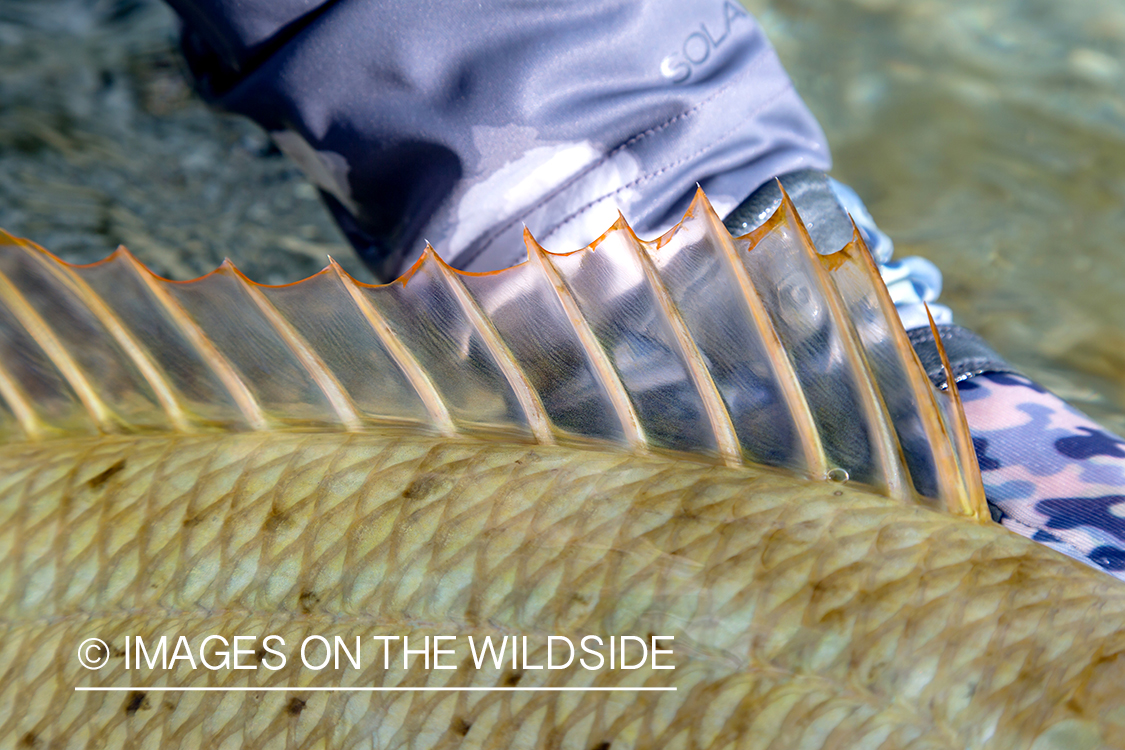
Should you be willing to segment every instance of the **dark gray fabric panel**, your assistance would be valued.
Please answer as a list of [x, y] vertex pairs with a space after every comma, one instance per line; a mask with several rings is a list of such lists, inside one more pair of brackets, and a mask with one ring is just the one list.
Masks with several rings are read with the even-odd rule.
[[[967, 329], [954, 325], [938, 325], [937, 329], [951, 366], [954, 381], [959, 382], [986, 372], [1019, 373], [1009, 364], [982, 339]], [[931, 381], [939, 388], [947, 388], [947, 379], [931, 329], [926, 327], [909, 330], [908, 336]]]
[[838, 201], [830, 186], [828, 176], [821, 171], [805, 169], [782, 175], [763, 184], [724, 219], [725, 226], [735, 237], [747, 234], [770, 218], [782, 202], [781, 186], [783, 187], [797, 209], [814, 245], [821, 254], [832, 254], [853, 240], [853, 226], [851, 218]]

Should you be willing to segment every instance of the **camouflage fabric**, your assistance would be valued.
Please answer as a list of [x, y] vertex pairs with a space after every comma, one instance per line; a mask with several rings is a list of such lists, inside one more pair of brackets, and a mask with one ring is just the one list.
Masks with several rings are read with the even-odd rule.
[[1125, 442], [1029, 379], [1013, 374], [988, 373], [959, 383], [992, 513], [1003, 526], [1125, 580]]

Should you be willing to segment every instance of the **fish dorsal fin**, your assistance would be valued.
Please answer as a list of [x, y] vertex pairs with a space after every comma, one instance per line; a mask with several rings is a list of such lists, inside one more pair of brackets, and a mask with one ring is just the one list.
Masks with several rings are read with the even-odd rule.
[[404, 276], [384, 286], [361, 285], [335, 264], [304, 281], [284, 286], [256, 285], [227, 261], [209, 275], [186, 283], [154, 276], [122, 247], [101, 263], [72, 267], [28, 241], [0, 234], [0, 441], [42, 440], [79, 433], [224, 430], [325, 429], [360, 431], [385, 423], [445, 434], [480, 434], [538, 443], [593, 441], [635, 451], [682, 451], [726, 463], [784, 467], [815, 479], [850, 478], [898, 499], [921, 498], [965, 514], [972, 507], [963, 448], [909, 344], [860, 236], [835, 255], [819, 256], [787, 195], [773, 217], [746, 237], [732, 238], [700, 190], [681, 222], [655, 241], [641, 241], [622, 218], [587, 248], [567, 254], [548, 253], [525, 233], [529, 261], [502, 271], [477, 275], [453, 270], [429, 247]]
[[970, 433], [968, 423], [950, 363], [940, 334], [927, 304], [925, 307], [928, 321], [946, 378], [946, 389], [941, 395], [941, 412], [953, 437], [953, 445], [961, 470], [958, 476], [963, 483], [959, 506], [950, 506], [951, 511], [983, 521], [991, 517], [986, 498], [977, 457]]
[[941, 406], [942, 397], [929, 380], [897, 316], [894, 305], [860, 233], [853, 225], [853, 241], [836, 253], [820, 257], [821, 263], [828, 270], [847, 311], [847, 316], [861, 341], [865, 356], [886, 409], [917, 493], [925, 497], [944, 498], [949, 510], [963, 514], [970, 505], [970, 494], [962, 475], [958, 450], [946, 412]]

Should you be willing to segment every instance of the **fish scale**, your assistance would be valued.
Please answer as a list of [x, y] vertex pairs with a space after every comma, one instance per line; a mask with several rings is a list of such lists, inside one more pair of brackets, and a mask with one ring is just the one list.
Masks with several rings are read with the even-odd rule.
[[[0, 737], [34, 736], [73, 745], [148, 732], [162, 748], [200, 702], [236, 701], [221, 730], [204, 721], [196, 737], [233, 736], [244, 747], [316, 747], [319, 739], [290, 740], [297, 724], [327, 722], [339, 747], [364, 745], [366, 734], [342, 731], [342, 706], [359, 699], [365, 706], [356, 728], [405, 699], [395, 695], [318, 695], [294, 718], [283, 712], [288, 697], [239, 692], [227, 698], [148, 693], [152, 707], [125, 712], [123, 694], [75, 693], [73, 685], [286, 686], [365, 685], [502, 685], [506, 671], [471, 668], [463, 637], [509, 633], [580, 636], [654, 632], [674, 636], [676, 670], [523, 672], [520, 685], [655, 684], [678, 687], [674, 698], [626, 694], [611, 701], [629, 716], [668, 706], [664, 730], [637, 743], [668, 747], [683, 730], [687, 747], [758, 746], [859, 747], [864, 736], [894, 738], [895, 747], [1026, 747], [1050, 712], [1067, 714], [1077, 665], [1093, 665], [1125, 621], [1125, 592], [1116, 581], [1006, 532], [845, 487], [830, 492], [780, 473], [686, 461], [678, 465], [676, 486], [666, 487], [664, 460], [582, 449], [522, 445], [477, 445], [461, 439], [323, 433], [116, 437], [91, 452], [88, 439], [19, 447], [3, 456], [0, 472], [34, 465], [22, 484], [62, 481], [71, 512], [99, 519], [85, 537], [102, 538], [108, 526], [126, 523], [134, 535], [119, 546], [69, 546], [61, 509], [33, 517], [27, 507], [58, 502], [58, 496], [6, 492], [1, 508], [18, 541], [4, 561], [5, 578]], [[125, 635], [185, 634], [196, 641], [207, 632], [280, 635], [293, 646], [308, 634], [362, 636], [442, 633], [460, 636], [452, 663], [470, 667], [448, 672], [383, 670], [381, 657], [369, 656], [363, 670], [285, 668], [265, 675], [188, 669], [125, 671], [120, 654], [109, 669], [88, 677], [73, 659], [73, 646], [94, 633], [119, 649]], [[408, 716], [435, 702], [463, 706], [512, 701], [482, 746], [549, 745], [523, 722], [529, 704], [558, 708], [565, 698], [553, 694], [477, 696], [411, 693]], [[237, 453], [235, 486], [200, 482], [161, 506], [142, 496], [120, 508], [121, 491], [138, 485], [157, 498], [174, 478], [150, 457], [176, 454], [187, 471], [203, 475], [211, 457]], [[569, 737], [573, 720], [555, 716], [552, 730], [573, 748], [632, 742], [622, 721], [596, 724], [583, 737]], [[412, 729], [397, 734], [387, 747], [442, 747], [458, 739], [449, 719], [428, 744]], [[731, 693], [722, 721], [705, 717], [716, 696]], [[297, 483], [270, 469], [299, 464], [306, 475]], [[21, 596], [36, 580], [47, 595], [30, 603]], [[605, 697], [583, 693], [577, 705], [593, 711]], [[124, 467], [97, 483], [118, 455], [130, 456]], [[49, 529], [46, 545], [25, 545], [38, 529]], [[259, 730], [263, 701], [278, 708]], [[285, 727], [285, 744], [267, 728]]]
[[[682, 223], [654, 242], [640, 241], [622, 220], [583, 252], [552, 256], [527, 236], [528, 263], [492, 275], [460, 274], [429, 251], [402, 280], [378, 288], [358, 284], [334, 267], [290, 287], [259, 287], [229, 266], [183, 285], [154, 277], [123, 250], [94, 266], [70, 267], [24, 240], [0, 239], [0, 747], [491, 748], [1034, 748], [1125, 748], [1125, 591], [1120, 582], [990, 524], [957, 392], [936, 393], [918, 364], [860, 237], [836, 254], [818, 256], [787, 197], [774, 217], [745, 238], [730, 238], [701, 192]], [[549, 638], [672, 636], [668, 667], [543, 669]], [[251, 669], [208, 669], [185, 661], [126, 669], [127, 637], [185, 643], [193, 658], [221, 659], [210, 634], [252, 638]], [[449, 635], [451, 671], [405, 665], [372, 636], [423, 638]], [[300, 645], [309, 636], [362, 640], [363, 663], [314, 669], [301, 660]], [[476, 666], [468, 638], [529, 638], [523, 661]], [[74, 651], [91, 636], [110, 644], [109, 663], [97, 671], [81, 667]], [[276, 670], [262, 639], [272, 634], [284, 641]]]

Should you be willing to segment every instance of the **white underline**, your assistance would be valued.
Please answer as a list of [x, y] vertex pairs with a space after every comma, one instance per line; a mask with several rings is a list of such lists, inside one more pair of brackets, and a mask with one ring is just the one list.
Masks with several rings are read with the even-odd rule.
[[121, 692], [125, 691], [150, 692], [308, 692], [314, 691], [333, 692], [522, 692], [634, 692], [677, 691], [677, 687], [467, 687], [286, 687], [167, 687], [127, 686], [125, 687], [75, 687], [74, 691], [93, 692]]

